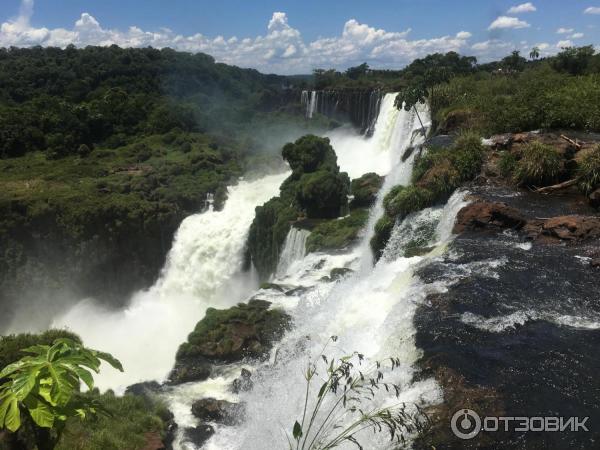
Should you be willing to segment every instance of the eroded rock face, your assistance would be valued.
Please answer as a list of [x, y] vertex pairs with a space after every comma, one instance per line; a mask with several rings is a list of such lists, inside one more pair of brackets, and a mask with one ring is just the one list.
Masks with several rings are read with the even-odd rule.
[[204, 398], [194, 402], [192, 406], [192, 412], [194, 416], [206, 422], [215, 422], [227, 425], [234, 425], [240, 423], [244, 410], [243, 405], [229, 402], [224, 400], [219, 400], [212, 398]]
[[479, 200], [466, 206], [459, 211], [453, 231], [455, 233], [460, 233], [468, 230], [475, 231], [480, 230], [497, 231], [508, 228], [522, 231], [531, 239], [550, 243], [562, 241], [573, 242], [582, 242], [587, 240], [600, 238], [600, 217], [579, 215], [573, 215], [559, 216], [546, 219], [527, 218], [518, 210], [500, 202], [492, 202]]
[[184, 430], [184, 441], [189, 442], [193, 444], [198, 447], [202, 447], [202, 446], [215, 432], [214, 428], [209, 425], [204, 424], [198, 426], [194, 428], [188, 428]]
[[567, 241], [583, 241], [589, 239], [600, 237], [600, 218], [596, 217], [573, 215], [575, 216], [565, 216], [555, 217], [547, 220], [543, 223], [541, 233], [544, 235]]
[[466, 206], [459, 211], [453, 231], [455, 233], [460, 233], [466, 230], [474, 230], [493, 229], [498, 230], [510, 228], [515, 229], [521, 229], [527, 222], [526, 218], [516, 209], [500, 202], [489, 202], [477, 201]]

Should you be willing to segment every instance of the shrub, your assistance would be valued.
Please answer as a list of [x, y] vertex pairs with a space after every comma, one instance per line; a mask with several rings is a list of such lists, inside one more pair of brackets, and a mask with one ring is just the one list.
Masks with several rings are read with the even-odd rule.
[[378, 221], [375, 226], [374, 232], [373, 236], [370, 241], [370, 246], [374, 255], [378, 259], [381, 255], [385, 246], [391, 235], [395, 222], [395, 220], [390, 217], [385, 213]]
[[320, 251], [328, 249], [338, 249], [345, 248], [356, 240], [360, 232], [368, 220], [369, 212], [365, 209], [356, 209], [351, 212], [349, 216], [339, 219], [333, 219], [321, 223], [314, 228], [307, 239], [306, 246], [307, 252], [311, 252]]
[[580, 188], [585, 194], [589, 194], [599, 186], [600, 186], [600, 145], [599, 145], [590, 152], [583, 156], [579, 164], [578, 170], [579, 184]]
[[515, 156], [510, 152], [506, 151], [501, 156], [498, 165], [501, 175], [506, 178], [512, 177], [516, 168], [517, 164], [517, 160]]
[[431, 190], [416, 186], [412, 186], [404, 187], [400, 186], [390, 192], [384, 199], [384, 207], [386, 212], [389, 216], [401, 219], [412, 212], [420, 210], [430, 205], [433, 196]]
[[484, 149], [479, 136], [474, 133], [469, 132], [460, 135], [454, 144], [451, 156], [453, 164], [459, 173], [462, 181], [470, 180], [474, 178], [479, 174], [483, 160], [483, 155]]
[[533, 142], [525, 146], [521, 160], [517, 163], [515, 175], [516, 181], [520, 184], [532, 186], [540, 186], [552, 184], [557, 181], [561, 170], [561, 156], [553, 147], [537, 142]]

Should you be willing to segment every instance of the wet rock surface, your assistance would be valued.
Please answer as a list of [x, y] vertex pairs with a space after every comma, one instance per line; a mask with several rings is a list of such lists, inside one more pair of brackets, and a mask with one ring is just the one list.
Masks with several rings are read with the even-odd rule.
[[[450, 429], [450, 417], [460, 408], [471, 408], [482, 416], [487, 415], [589, 417], [588, 423], [600, 423], [600, 383], [596, 375], [599, 368], [596, 349], [600, 343], [600, 286], [596, 267], [600, 240], [594, 229], [598, 217], [586, 203], [571, 195], [551, 197], [516, 191], [506, 187], [472, 186], [471, 190], [482, 202], [503, 203], [502, 211], [510, 207], [528, 220], [521, 229], [491, 225], [495, 233], [482, 233], [479, 227], [464, 227], [443, 258], [418, 271], [418, 277], [434, 291], [418, 309], [415, 319], [417, 346], [425, 352], [419, 363], [424, 375], [434, 376], [444, 390], [444, 401], [430, 412], [437, 420], [430, 433], [423, 436], [415, 448], [485, 448], [584, 449], [593, 448], [600, 438], [600, 429], [592, 427], [589, 432], [573, 433], [481, 433], [470, 441], [457, 441]], [[532, 241], [526, 230], [531, 223], [538, 223], [537, 238]]]
[[192, 412], [194, 416], [205, 422], [215, 422], [227, 425], [234, 425], [241, 422], [244, 409], [242, 405], [233, 403], [223, 400], [219, 400], [212, 398], [204, 398], [194, 402], [192, 406]]

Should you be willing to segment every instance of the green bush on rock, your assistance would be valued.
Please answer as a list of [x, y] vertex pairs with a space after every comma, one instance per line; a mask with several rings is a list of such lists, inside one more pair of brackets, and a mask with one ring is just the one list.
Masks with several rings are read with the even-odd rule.
[[581, 190], [586, 194], [590, 193], [600, 185], [600, 145], [599, 145], [584, 155], [579, 162], [578, 170], [579, 184]]
[[523, 151], [522, 158], [517, 162], [515, 176], [515, 180], [520, 184], [530, 186], [544, 186], [555, 183], [558, 179], [562, 168], [561, 157], [559, 153], [552, 147], [538, 142], [533, 142], [526, 145]]
[[270, 200], [262, 206], [256, 208], [255, 218], [250, 228], [247, 244], [247, 263], [253, 263], [263, 281], [267, 279], [276, 269], [283, 244], [293, 222], [301, 218], [318, 219], [331, 219], [346, 213], [350, 188], [350, 181], [347, 174], [339, 171], [336, 155], [327, 138], [323, 138], [312, 135], [307, 135], [283, 146], [282, 155], [292, 169], [292, 174], [282, 183], [279, 196]]
[[423, 209], [448, 199], [452, 192], [464, 182], [471, 180], [479, 174], [483, 163], [484, 149], [480, 137], [472, 133], [462, 133], [450, 148], [433, 148], [429, 149], [415, 161], [412, 180], [413, 184], [409, 186], [394, 186], [384, 199], [384, 216], [377, 222], [374, 235], [371, 241], [371, 248], [376, 258], [380, 257], [389, 238], [396, 221], [404, 219], [409, 214]]
[[315, 226], [307, 239], [306, 247], [307, 252], [313, 252], [345, 248], [355, 242], [358, 237], [361, 230], [368, 221], [369, 213], [368, 209], [356, 209], [351, 211], [349, 215], [343, 218], [334, 219], [322, 222]]
[[375, 202], [377, 195], [383, 184], [384, 177], [372, 172], [363, 175], [357, 179], [353, 179], [351, 183], [351, 192], [353, 199], [351, 202], [350, 207], [354, 208], [357, 207], [370, 207]]
[[274, 341], [280, 339], [290, 323], [290, 317], [282, 311], [277, 309], [269, 309], [271, 303], [261, 300], [252, 300], [247, 304], [241, 304], [225, 310], [219, 310], [212, 308], [208, 308], [204, 317], [196, 326], [194, 330], [188, 337], [187, 342], [181, 345], [177, 353], [177, 360], [199, 357], [214, 361], [230, 361], [239, 360], [245, 357], [262, 357], [267, 353]]

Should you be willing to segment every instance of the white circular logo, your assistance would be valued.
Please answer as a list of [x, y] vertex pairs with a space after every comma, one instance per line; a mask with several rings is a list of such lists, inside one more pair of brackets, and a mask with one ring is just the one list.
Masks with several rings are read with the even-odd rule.
[[453, 432], [458, 438], [466, 440], [474, 438], [481, 430], [481, 420], [478, 414], [472, 410], [468, 409], [461, 409], [454, 414], [451, 420], [451, 428]]

